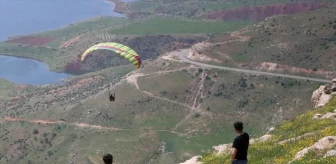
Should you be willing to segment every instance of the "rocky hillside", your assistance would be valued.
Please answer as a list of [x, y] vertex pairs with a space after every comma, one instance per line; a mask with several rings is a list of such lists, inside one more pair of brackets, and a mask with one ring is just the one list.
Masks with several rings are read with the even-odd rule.
[[[182, 48], [187, 48], [200, 41], [206, 39], [206, 37], [196, 36], [183, 36], [161, 35], [145, 35], [147, 36], [126, 37], [128, 36], [115, 39], [114, 41], [122, 44], [127, 45], [141, 55], [141, 60], [144, 61], [149, 59], [153, 59], [163, 53]], [[113, 52], [107, 50], [105, 51], [100, 51], [92, 52], [86, 59], [84, 63], [80, 61], [80, 54], [74, 55], [68, 60], [68, 63], [64, 67], [64, 71], [69, 73], [84, 71], [95, 71], [110, 67], [124, 65], [129, 64], [128, 60], [122, 58], [118, 55]]]
[[[152, 12], [164, 17], [151, 18], [147, 17], [140, 20], [103, 17], [69, 26], [60, 30], [50, 31], [19, 39], [20, 43], [0, 43], [0, 52], [43, 60], [54, 70], [97, 70], [93, 72], [66, 79], [64, 85], [19, 86], [0, 79], [0, 146], [0, 163], [12, 164], [23, 163], [72, 163], [95, 164], [101, 163], [101, 156], [107, 152], [112, 153], [115, 157], [116, 163], [130, 164], [139, 163], [155, 164], [159, 163], [166, 164], [179, 163], [199, 154], [215, 145], [220, 145], [215, 148], [224, 153], [227, 146], [218, 144], [230, 143], [235, 135], [232, 129], [232, 122], [239, 120], [247, 123], [245, 127], [254, 139], [277, 127], [253, 144], [251, 158], [259, 164], [265, 161], [279, 163], [294, 159], [296, 154], [326, 136], [334, 136], [334, 127], [327, 128], [335, 123], [330, 118], [324, 119], [333, 113], [335, 104], [312, 111], [311, 93], [319, 87], [322, 83], [306, 80], [285, 78], [270, 74], [264, 75], [238, 72], [191, 64], [185, 61], [183, 57], [215, 65], [249, 67], [249, 61], [253, 61], [252, 65], [259, 62], [268, 62], [272, 59], [283, 65], [289, 63], [289, 67], [305, 67], [318, 65], [315, 72], [333, 71], [331, 64], [333, 45], [333, 31], [334, 21], [326, 22], [335, 18], [334, 8], [320, 9], [307, 14], [275, 17], [255, 26], [228, 34], [231, 30], [240, 28], [236, 21], [228, 22], [184, 19], [187, 17], [194, 17], [193, 13], [200, 11], [204, 13], [214, 9], [221, 0], [201, 1], [162, 0], [158, 1], [137, 1], [129, 6], [132, 11], [139, 7], [145, 15]], [[112, 60], [105, 53], [97, 54], [84, 64], [78, 64], [78, 57], [86, 48], [95, 43], [115, 40], [126, 44], [142, 53], [144, 61], [140, 69], [134, 70], [133, 65], [114, 66], [125, 63]], [[326, 97], [335, 87], [324, 87], [326, 92], [319, 89], [313, 99], [318, 107], [327, 101], [319, 97]], [[203, 162], [214, 163], [228, 160], [225, 154], [218, 156], [209, 153], [202, 156]], [[320, 34], [326, 43], [321, 45], [322, 49], [305, 51], [307, 41], [311, 47], [315, 38]], [[275, 52], [284, 45], [293, 53], [300, 50], [298, 55], [277, 56], [268, 52]], [[230, 0], [237, 7], [249, 4], [250, 0]], [[301, 28], [294, 24], [299, 20], [304, 29], [313, 28], [303, 36], [299, 35]], [[116, 101], [111, 103], [108, 99], [109, 91], [116, 93]], [[299, 144], [295, 148], [292, 140], [286, 140], [298, 137]], [[268, 0], [259, 0], [252, 3], [263, 4], [269, 2]], [[291, 36], [291, 40], [281, 37], [282, 33]], [[156, 35], [148, 35], [147, 31], [156, 31]], [[330, 148], [321, 150], [322, 157]], [[318, 17], [314, 17], [314, 12], [323, 13]], [[283, 121], [295, 120], [279, 126]], [[322, 61], [330, 64], [320, 66]], [[221, 32], [219, 37], [214, 31]], [[221, 7], [229, 5], [223, 2]], [[193, 46], [191, 49], [179, 49]], [[320, 32], [320, 27], [327, 32]], [[207, 42], [200, 42], [211, 37]], [[258, 54], [251, 59], [251, 54]], [[312, 54], [320, 54], [318, 58]], [[305, 134], [313, 131], [313, 135]], [[307, 21], [315, 22], [310, 25]], [[295, 117], [308, 112], [306, 115]], [[262, 159], [261, 154], [267, 157]], [[300, 62], [304, 57], [306, 61]], [[292, 49], [295, 44], [297, 49]]]
[[[268, 133], [261, 137], [252, 139], [248, 154], [249, 163], [256, 164], [265, 163], [280, 164], [284, 163], [307, 164], [331, 164], [336, 162], [336, 100], [333, 95], [336, 95], [336, 78], [331, 85], [326, 85], [315, 91], [312, 97], [312, 101], [317, 109], [313, 109], [305, 114], [301, 115], [290, 121], [289, 121], [270, 129]], [[229, 163], [230, 159], [230, 151], [232, 144], [222, 144], [224, 145], [214, 146], [214, 151], [205, 152], [202, 156], [196, 156], [180, 164], [210, 164]]]
[[224, 0], [182, 0], [158, 0], [154, 1], [137, 1], [130, 4], [130, 9], [133, 10], [127, 14], [131, 18], [137, 18], [139, 17], [153, 14], [158, 15], [168, 15], [181, 17], [196, 18], [204, 18], [222, 20], [228, 21], [231, 20], [239, 21], [246, 20], [252, 20], [259, 21], [263, 20], [267, 17], [284, 14], [291, 14], [309, 11], [317, 9], [322, 7], [322, 6], [334, 3], [334, 0], [262, 0]]
[[208, 59], [207, 62], [218, 65], [266, 71], [283, 72], [300, 75], [304, 75], [327, 78], [330, 79], [335, 76], [335, 70], [334, 63], [336, 44], [336, 6], [328, 6], [328, 7], [304, 13], [271, 17], [260, 23], [246, 28], [230, 34], [223, 35], [195, 47], [194, 59], [201, 61], [203, 57]]
[[297, 3], [279, 4], [275, 4], [259, 6], [253, 6], [245, 7], [234, 9], [227, 10], [213, 11], [208, 13], [203, 17], [210, 19], [214, 19], [227, 21], [238, 20], [248, 20], [261, 21], [267, 18], [268, 17], [277, 16], [275, 15], [293, 14], [311, 11], [330, 5], [330, 3], [319, 3], [315, 2], [317, 3]]
[[[234, 134], [230, 124], [236, 120], [243, 118], [243, 121], [249, 123], [246, 128], [252, 136], [259, 136], [269, 129], [285, 120], [289, 120], [313, 107], [310, 103], [310, 95], [320, 83], [276, 77], [240, 73], [201, 67], [185, 63], [178, 58], [189, 50], [178, 50], [167, 54], [162, 54], [157, 59], [146, 62], [141, 69], [127, 73], [133, 69], [132, 65], [115, 67], [67, 79], [65, 85], [27, 86], [19, 86], [6, 84], [10, 89], [0, 93], [2, 97], [0, 105], [6, 109], [1, 112], [0, 127], [0, 144], [4, 147], [0, 151], [3, 156], [0, 161], [4, 163], [17, 163], [27, 161], [42, 162], [51, 162], [56, 160], [60, 163], [67, 163], [73, 161], [78, 161], [85, 164], [98, 163], [102, 154], [109, 151], [116, 156], [118, 163], [159, 163], [169, 164], [182, 162], [198, 154], [212, 146], [231, 141]], [[108, 101], [108, 88], [116, 94], [116, 102], [112, 103]], [[135, 154], [133, 149], [140, 150]]]

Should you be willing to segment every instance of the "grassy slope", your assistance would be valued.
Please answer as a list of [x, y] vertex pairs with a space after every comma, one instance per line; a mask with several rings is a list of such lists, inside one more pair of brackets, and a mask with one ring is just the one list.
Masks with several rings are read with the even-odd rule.
[[6, 80], [2, 79], [0, 79], [0, 85], [1, 83], [0, 88], [1, 92], [1, 96], [3, 96], [8, 93], [13, 91], [15, 89], [15, 85], [12, 83]]
[[[96, 159], [100, 164], [102, 153], [111, 152], [115, 157], [115, 161], [119, 163], [143, 163], [143, 159], [154, 151], [157, 147], [150, 145], [158, 142], [151, 138], [151, 132], [145, 132], [129, 131], [125, 132], [119, 131], [100, 131], [63, 125], [39, 125], [35, 124], [15, 122], [16, 123], [2, 124], [0, 128], [4, 129], [0, 132], [1, 138], [1, 143], [2, 147], [1, 152], [4, 158], [1, 158], [0, 163], [26, 163], [30, 161], [34, 163], [68, 163], [71, 161], [87, 164], [91, 164], [88, 160], [89, 157]], [[34, 129], [38, 130], [40, 134], [33, 134]], [[11, 156], [5, 156], [7, 152]], [[140, 151], [132, 151], [134, 150], [142, 150]], [[19, 157], [22, 160], [18, 160]]]
[[[51, 141], [50, 135], [55, 131], [56, 125], [31, 125], [25, 122], [21, 124], [7, 122], [0, 124], [4, 127], [0, 133], [4, 135], [5, 140], [1, 140], [0, 144], [5, 147], [0, 154], [7, 154], [6, 149], [12, 146], [6, 143], [14, 143], [19, 132], [24, 131], [26, 135], [20, 141], [28, 144], [21, 150], [15, 150], [16, 153], [23, 151], [21, 155], [12, 157], [12, 162], [21, 162], [31, 160], [38, 162], [58, 161], [62, 163], [71, 159], [85, 163], [88, 159], [97, 160], [104, 152], [110, 152], [114, 154], [118, 163], [145, 163], [151, 161], [150, 163], [178, 163], [198, 154], [212, 146], [225, 142], [230, 142], [234, 136], [230, 123], [249, 112], [249, 117], [243, 117], [245, 122], [250, 122], [246, 127], [252, 136], [261, 135], [270, 125], [275, 125], [286, 119], [290, 119], [311, 107], [309, 101], [311, 93], [319, 84], [315, 83], [306, 83], [284, 86], [276, 83], [276, 81], [286, 82], [288, 80], [261, 76], [245, 76], [248, 87], [240, 87], [239, 81], [245, 75], [215, 70], [204, 70], [196, 67], [169, 73], [160, 73], [160, 71], [175, 70], [189, 65], [161, 60], [155, 60], [147, 64], [138, 73], [153, 74], [137, 79], [141, 92], [134, 86], [123, 81], [111, 91], [116, 92], [117, 100], [114, 104], [107, 101], [107, 92], [105, 84], [118, 82], [114, 73], [122, 75], [129, 71], [122, 71], [129, 68], [113, 68], [73, 78], [67, 86], [43, 87], [31, 97], [27, 97], [16, 107], [2, 113], [3, 116], [23, 117], [29, 120], [37, 118], [43, 120], [65, 120], [70, 123], [78, 122], [104, 126], [121, 128], [121, 131], [98, 131], [93, 129], [79, 128], [69, 125], [64, 130], [57, 132], [57, 137]], [[204, 96], [198, 112], [177, 103], [192, 106], [198, 90], [193, 88], [198, 86], [203, 71], [206, 71], [208, 77], [204, 83], [206, 90], [202, 91]], [[44, 136], [31, 134], [34, 129], [49, 132], [48, 139], [53, 143], [51, 147], [38, 144], [39, 140], [46, 140]], [[104, 80], [97, 80], [93, 83], [78, 87], [78, 82], [98, 75], [105, 76]], [[69, 154], [73, 148], [77, 155], [73, 157], [64, 154]], [[158, 97], [153, 97], [141, 91], [148, 91]], [[60, 90], [53, 93], [46, 94], [54, 90]], [[28, 91], [24, 91], [21, 95], [26, 95]], [[12, 132], [5, 129], [17, 129]], [[48, 151], [53, 151], [52, 155], [48, 155]], [[159, 148], [164, 145], [164, 152]], [[37, 104], [48, 104], [48, 107]], [[33, 136], [38, 136], [36, 142]], [[174, 133], [172, 131], [184, 134], [183, 135]], [[212, 77], [217, 73], [217, 78]], [[255, 88], [250, 88], [253, 83]], [[132, 145], [136, 145], [135, 150]]]
[[[267, 78], [260, 76], [245, 76], [248, 87], [241, 87], [241, 75], [236, 73], [213, 70], [207, 70], [208, 77], [205, 82], [206, 89], [199, 111], [193, 111], [186, 107], [167, 100], [171, 100], [191, 106], [197, 91], [197, 85], [200, 81], [202, 71], [197, 68], [149, 77], [139, 78], [139, 84], [140, 88], [164, 99], [152, 97], [138, 90], [133, 85], [122, 83], [115, 88], [118, 102], [110, 104], [107, 100], [106, 84], [113, 83], [120, 81], [117, 77], [125, 75], [130, 68], [119, 67], [107, 69], [75, 78], [65, 86], [45, 86], [32, 91], [28, 89], [23, 91], [23, 95], [35, 92], [20, 101], [14, 101], [16, 106], [5, 106], [9, 109], [2, 112], [1, 116], [8, 116], [23, 117], [29, 119], [48, 119], [57, 120], [64, 119], [68, 122], [82, 122], [97, 125], [119, 127], [122, 131], [103, 131], [67, 126], [63, 128], [56, 125], [32, 125], [28, 123], [19, 123], [1, 122], [1, 138], [0, 145], [6, 148], [1, 150], [1, 155], [7, 157], [1, 158], [1, 162], [8, 163], [23, 163], [29, 160], [39, 163], [45, 163], [57, 161], [61, 163], [68, 163], [72, 160], [84, 163], [89, 163], [100, 159], [101, 155], [107, 152], [114, 154], [118, 163], [148, 163], [151, 159], [151, 163], [177, 163], [185, 160], [212, 146], [225, 142], [230, 142], [234, 136], [230, 124], [246, 112], [250, 112], [249, 117], [244, 117], [244, 121], [250, 121], [247, 130], [254, 136], [262, 134], [268, 127], [268, 123], [276, 124], [284, 120], [293, 118], [297, 114], [305, 112], [310, 106], [310, 93], [320, 84], [303, 82], [297, 83], [285, 79]], [[147, 73], [154, 73], [160, 70], [169, 70], [184, 67], [189, 65], [160, 61], [151, 62], [140, 72]], [[63, 50], [62, 55], [68, 56], [70, 52], [78, 51], [91, 43], [87, 41]], [[85, 85], [78, 85], [79, 80], [84, 80], [98, 75], [105, 77]], [[86, 29], [75, 25], [69, 28], [75, 28], [74, 31], [83, 31], [79, 34], [85, 33]], [[57, 32], [49, 32], [40, 35], [58, 36]], [[46, 139], [52, 143], [51, 147], [40, 142]], [[91, 40], [92, 34], [88, 34], [91, 42], [100, 41], [98, 37]], [[33, 129], [38, 129], [41, 133], [37, 135], [32, 135]], [[170, 132], [170, 129], [187, 135], [183, 136]], [[74, 33], [69, 30], [63, 30], [63, 35]], [[57, 47], [62, 43], [53, 42], [50, 46]], [[50, 138], [54, 131], [57, 135], [55, 139]], [[165, 144], [163, 154], [160, 148], [163, 143]], [[284, 81], [286, 89], [278, 83]], [[99, 31], [99, 33], [105, 33], [106, 28]], [[217, 71], [218, 78], [212, 78]], [[2, 45], [4, 50], [9, 45]], [[44, 137], [43, 132], [50, 133]], [[271, 97], [275, 92], [277, 97]], [[190, 113], [191, 117], [184, 118]], [[40, 49], [44, 54], [44, 48]], [[286, 113], [283, 109], [289, 109]], [[36, 142], [33, 136], [37, 136]], [[16, 146], [21, 149], [12, 148]], [[94, 26], [100, 23], [93, 23]], [[11, 162], [6, 162], [6, 158]]]
[[95, 30], [98, 30], [103, 29], [109, 27], [109, 28], [113, 27], [117, 26], [116, 27], [124, 25], [128, 22], [127, 19], [123, 18], [113, 17], [98, 17], [96, 18], [80, 22], [77, 23], [63, 28], [44, 32], [41, 32], [37, 34], [38, 36], [51, 37], [72, 37], [77, 36], [84, 33], [91, 32]]
[[[296, 84], [291, 80], [266, 77], [261, 76], [257, 77], [234, 73], [214, 70], [206, 70], [209, 78], [205, 83], [207, 89], [202, 93], [205, 95], [200, 106], [201, 112], [192, 112], [195, 118], [181, 123], [176, 129], [183, 132], [188, 132], [194, 128], [198, 129], [192, 133], [205, 139], [202, 144], [207, 145], [212, 145], [209, 143], [220, 143], [224, 141], [230, 141], [233, 136], [230, 125], [227, 124], [243, 118], [244, 122], [248, 122], [248, 131], [253, 135], [259, 134], [271, 126], [280, 123], [281, 121], [291, 119], [292, 116], [305, 112], [301, 110], [303, 106], [309, 108], [308, 101], [310, 97], [310, 93], [319, 85], [315, 83], [308, 84], [301, 81], [302, 84]], [[199, 83], [199, 76], [194, 72], [185, 76], [183, 72], [178, 72], [168, 75], [144, 78], [138, 83], [143, 85], [143, 90], [183, 103], [189, 103], [191, 106], [194, 102], [194, 96], [198, 90], [195, 84]], [[248, 87], [241, 87], [240, 82], [243, 75]], [[279, 83], [283, 82], [287, 85], [283, 88]], [[211, 78], [216, 73], [219, 78]], [[210, 137], [213, 142], [205, 142], [209, 140]], [[201, 116], [196, 118], [197, 113]], [[248, 112], [249, 117], [245, 117]], [[302, 94], [303, 89], [306, 93]], [[294, 84], [292, 87], [288, 84]]]
[[[6, 99], [2, 99], [1, 104], [4, 103], [6, 108], [2, 109], [0, 125], [2, 130], [0, 132], [1, 144], [3, 148], [0, 151], [1, 156], [0, 163], [26, 163], [31, 160], [34, 163], [42, 163], [49, 162], [67, 163], [67, 161], [83, 161], [80, 163], [89, 163], [87, 158], [101, 160], [99, 152], [110, 152], [109, 146], [114, 148], [112, 152], [120, 157], [125, 158], [131, 155], [119, 150], [125, 149], [128, 144], [129, 147], [142, 148], [135, 146], [140, 143], [153, 143], [149, 137], [142, 140], [134, 140], [133, 135], [139, 134], [141, 132], [114, 132], [91, 130], [86, 128], [82, 129], [71, 125], [46, 125], [24, 122], [3, 123], [3, 118], [7, 116], [31, 118], [51, 119], [58, 120], [66, 118], [69, 112], [64, 110], [71, 108], [72, 104], [76, 104], [86, 97], [91, 96], [103, 89], [101, 87], [109, 83], [116, 83], [117, 78], [124, 75], [134, 69], [132, 65], [127, 65], [108, 69], [75, 77], [68, 79], [66, 86], [54, 86], [28, 87], [20, 89], [14, 89], [15, 85], [11, 85], [6, 81], [1, 81], [1, 86], [7, 84], [13, 88], [14, 92], [6, 95]], [[85, 81], [93, 77], [97, 77], [101, 76], [106, 77], [101, 80], [97, 80], [89, 85], [85, 85]], [[8, 91], [11, 87], [1, 88], [0, 94]], [[116, 140], [111, 140], [111, 134], [117, 138], [124, 139], [124, 141]], [[145, 157], [148, 152], [143, 151], [137, 155]], [[33, 133], [33, 129], [37, 129], [41, 133], [34, 135]], [[71, 156], [74, 153], [84, 154], [79, 156]], [[99, 142], [108, 142], [107, 147], [101, 146], [107, 143], [96, 143]], [[73, 91], [73, 93], [66, 93], [66, 91]], [[78, 84], [83, 84], [79, 89]], [[135, 159], [129, 158], [136, 161], [142, 159]], [[53, 138], [53, 133], [57, 136]], [[118, 143], [122, 143], [119, 148]], [[128, 140], [129, 136], [133, 139]], [[75, 148], [73, 152], [70, 151]]]
[[[329, 136], [336, 136], [336, 123], [334, 118], [316, 120], [311, 118], [316, 114], [324, 114], [328, 112], [333, 112], [336, 107], [336, 100], [334, 99], [326, 106], [322, 108], [316, 110], [312, 110], [302, 115], [296, 117], [293, 121], [289, 121], [282, 124], [278, 126], [272, 131], [269, 133], [274, 136], [271, 140], [254, 144], [252, 144], [249, 150], [249, 163], [254, 164], [267, 163], [271, 163], [278, 164], [287, 163], [293, 159], [297, 152], [307, 147], [311, 146], [318, 140], [324, 137]], [[324, 154], [329, 150], [319, 151], [318, 152], [312, 151], [297, 161], [292, 163], [299, 164], [315, 164], [336, 163], [336, 157], [331, 157], [323, 158]], [[228, 163], [230, 160], [230, 155], [223, 155], [218, 157], [210, 153], [211, 154], [204, 154], [203, 156], [202, 163], [207, 164]], [[314, 135], [304, 137], [284, 144], [285, 145], [278, 144], [278, 142], [297, 137], [310, 132], [314, 132]]]
[[[219, 65], [236, 66], [231, 61], [218, 52], [228, 55], [231, 59], [237, 63], [244, 64], [246, 68], [255, 68], [254, 64], [259, 64], [263, 62], [269, 62], [296, 67], [303, 68], [309, 70], [315, 70], [336, 71], [333, 62], [335, 58], [334, 50], [336, 46], [336, 20], [335, 7], [331, 6], [331, 7], [310, 12], [292, 15], [274, 17], [260, 24], [240, 31], [240, 36], [247, 36], [251, 37], [249, 41], [245, 42], [235, 42], [220, 44], [215, 44], [223, 41], [223, 36], [212, 40], [215, 45], [201, 52], [202, 54], [224, 62]], [[228, 60], [228, 62], [223, 61]]]

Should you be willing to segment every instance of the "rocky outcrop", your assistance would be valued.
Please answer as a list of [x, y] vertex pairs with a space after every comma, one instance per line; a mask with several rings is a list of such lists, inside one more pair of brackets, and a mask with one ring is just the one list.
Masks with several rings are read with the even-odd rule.
[[269, 134], [265, 134], [265, 135], [259, 138], [253, 139], [250, 140], [250, 144], [253, 144], [258, 142], [262, 142], [270, 140], [273, 136]]
[[201, 61], [202, 61], [221, 63], [221, 61], [220, 60], [209, 57], [207, 55], [203, 55], [199, 53], [201, 51], [211, 46], [211, 44], [207, 42], [200, 42], [202, 43], [198, 43], [191, 47], [191, 48], [190, 52], [189, 52], [187, 57], [192, 60]]
[[183, 163], [179, 163], [182, 164], [203, 164], [201, 162], [197, 161], [200, 156], [196, 156], [188, 160]]
[[[217, 156], [224, 154], [229, 154], [231, 151], [232, 143], [228, 144], [224, 144], [216, 146], [213, 146], [214, 152]], [[250, 144], [253, 144], [259, 142], [263, 142], [271, 139], [272, 137], [272, 135], [268, 134], [265, 135], [259, 138], [254, 138], [250, 139]], [[188, 160], [183, 163], [179, 163], [182, 164], [203, 164], [200, 162], [196, 160], [200, 157], [202, 156], [196, 156]], [[275, 128], [271, 128], [269, 131], [273, 130]]]
[[305, 155], [310, 151], [322, 150], [329, 149], [336, 145], [336, 136], [328, 136], [321, 139], [313, 145], [310, 147], [304, 149], [300, 151], [296, 154], [294, 158], [290, 163], [298, 159], [303, 157]]
[[332, 150], [328, 151], [325, 155], [324, 158], [334, 156], [336, 156], [336, 150]]
[[314, 108], [317, 108], [322, 107], [329, 102], [332, 97], [336, 95], [336, 79], [334, 79], [332, 80], [332, 84], [331, 86], [327, 85], [324, 85], [320, 86], [320, 88], [314, 91], [312, 96], [311, 99], [312, 102], [314, 106]]
[[293, 142], [297, 140], [299, 140], [305, 137], [312, 136], [316, 134], [315, 132], [308, 132], [310, 133], [306, 133], [302, 135], [297, 137], [284, 140], [279, 142], [279, 144], [283, 144], [281, 145], [288, 143], [289, 142]]
[[320, 114], [315, 114], [313, 117], [313, 119], [322, 119], [335, 118], [336, 121], [336, 110], [335, 108], [334, 112], [328, 112], [325, 114], [324, 115]]
[[223, 145], [213, 146], [213, 147], [215, 151], [216, 155], [225, 154], [230, 152], [232, 145], [233, 144], [221, 144]]
[[214, 19], [227, 21], [236, 20], [250, 20], [261, 21], [267, 18], [268, 17], [285, 14], [293, 14], [315, 10], [323, 7], [327, 5], [324, 3], [290, 3], [286, 4], [277, 4], [258, 6], [254, 6], [244, 7], [236, 9], [227, 10], [219, 11], [213, 11], [204, 16], [209, 19]]
[[[316, 108], [326, 105], [333, 96], [336, 95], [336, 79], [333, 79], [331, 85], [323, 85], [313, 93], [311, 100]], [[321, 139], [313, 145], [298, 152], [290, 163], [302, 157], [307, 154], [311, 150], [323, 150], [330, 149], [336, 145], [336, 136], [328, 136]], [[214, 154], [218, 156], [218, 155], [230, 153], [231, 148], [232, 144], [224, 144], [216, 146], [213, 146]], [[336, 108], [333, 112], [329, 112], [325, 114], [317, 114], [313, 116], [313, 119], [321, 119], [334, 118], [336, 115]], [[250, 140], [250, 144], [254, 144], [258, 142], [263, 142], [272, 139], [273, 136], [267, 133], [263, 136], [259, 138], [255, 138]], [[304, 137], [315, 135], [315, 132], [310, 132], [300, 136], [282, 141], [277, 144], [284, 144], [293, 141], [302, 139]], [[196, 160], [201, 156], [196, 156], [180, 164], [203, 164]], [[331, 150], [326, 153], [324, 157], [332, 156], [336, 156], [336, 150]], [[201, 49], [203, 45], [202, 44], [195, 48]], [[271, 131], [275, 129], [273, 127], [268, 130]], [[192, 56], [192, 53], [188, 54]]]

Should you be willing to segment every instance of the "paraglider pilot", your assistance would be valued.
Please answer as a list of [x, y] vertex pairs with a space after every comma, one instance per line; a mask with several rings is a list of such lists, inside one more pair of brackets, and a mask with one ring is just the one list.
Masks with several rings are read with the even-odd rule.
[[109, 97], [110, 101], [115, 101], [115, 92], [113, 96], [110, 92], [109, 90]]

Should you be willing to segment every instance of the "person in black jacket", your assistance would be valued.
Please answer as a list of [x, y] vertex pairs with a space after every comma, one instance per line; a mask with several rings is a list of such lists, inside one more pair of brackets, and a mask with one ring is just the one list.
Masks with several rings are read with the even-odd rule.
[[235, 122], [234, 124], [235, 132], [239, 135], [234, 139], [232, 147], [232, 164], [247, 164], [248, 162], [247, 155], [249, 144], [249, 140], [250, 138], [248, 134], [249, 133], [243, 132], [243, 123], [241, 122]]
[[104, 164], [112, 164], [113, 162], [113, 156], [110, 154], [105, 154], [103, 157]]

